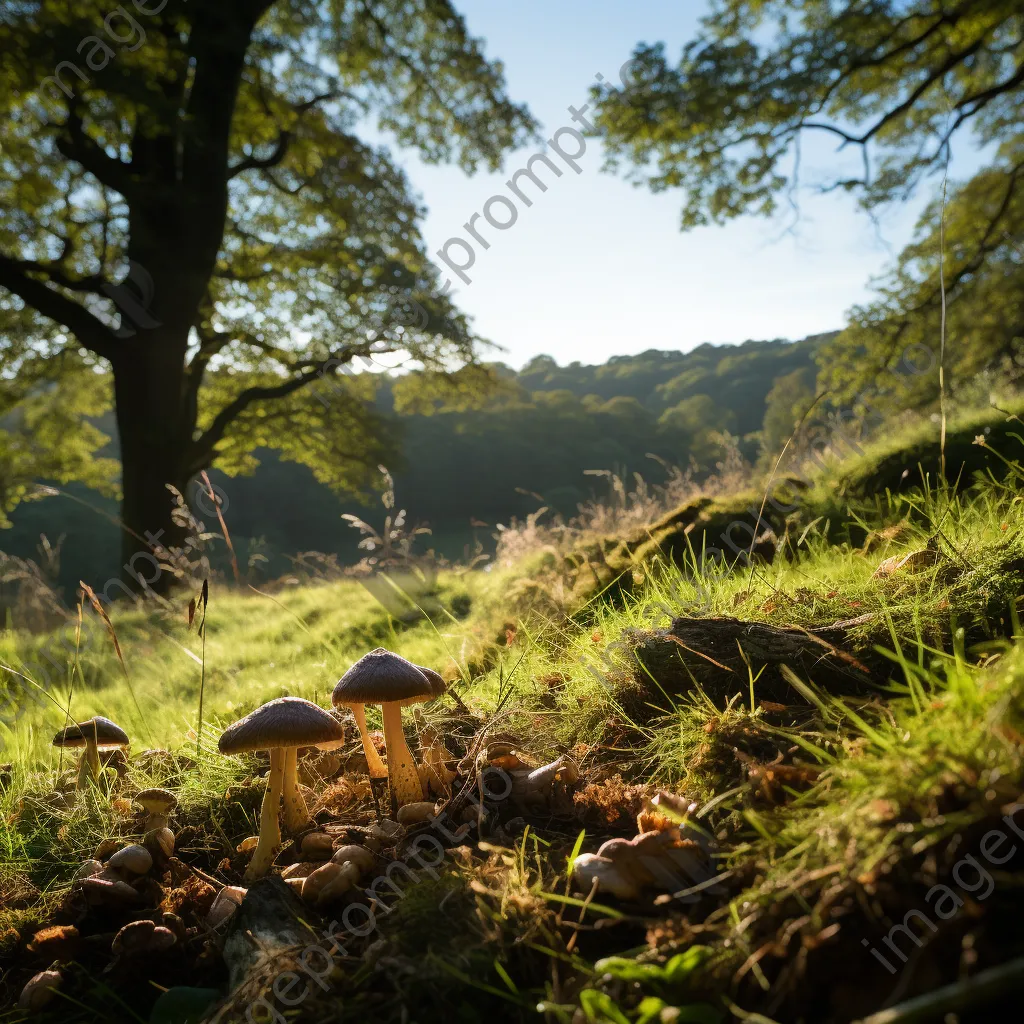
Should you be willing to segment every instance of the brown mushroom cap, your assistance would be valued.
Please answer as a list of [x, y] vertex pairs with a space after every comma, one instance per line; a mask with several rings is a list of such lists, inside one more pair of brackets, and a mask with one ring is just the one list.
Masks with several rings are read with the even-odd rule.
[[130, 742], [128, 735], [111, 720], [101, 716], [97, 716], [87, 721], [71, 725], [56, 734], [52, 742], [52, 746], [70, 748], [85, 748], [89, 739], [95, 739], [98, 750], [111, 750], [128, 746]]
[[135, 798], [135, 802], [151, 814], [167, 814], [177, 806], [178, 802], [174, 794], [167, 790], [159, 788], [152, 788], [140, 792]]
[[433, 696], [436, 697], [443, 695], [447, 689], [447, 684], [443, 677], [439, 673], [432, 669], [421, 665], [416, 665], [420, 672], [427, 678], [432, 690]]
[[319, 706], [302, 698], [287, 696], [270, 701], [226, 729], [219, 740], [219, 749], [222, 754], [234, 754], [258, 750], [304, 746], [344, 739], [344, 729], [340, 722]]
[[365, 655], [352, 665], [335, 686], [331, 699], [335, 706], [358, 704], [392, 704], [408, 705], [431, 700], [435, 695], [435, 686], [419, 667], [398, 655], [383, 648], [378, 648]]

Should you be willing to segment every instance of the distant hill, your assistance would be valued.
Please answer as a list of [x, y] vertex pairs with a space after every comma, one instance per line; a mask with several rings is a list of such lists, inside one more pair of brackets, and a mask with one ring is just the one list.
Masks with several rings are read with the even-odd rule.
[[[636, 355], [614, 357], [601, 365], [559, 364], [548, 356], [537, 356], [519, 372], [498, 366], [511, 387], [509, 393], [480, 410], [396, 416], [388, 384], [377, 399], [400, 438], [401, 463], [393, 466], [398, 506], [408, 509], [410, 520], [429, 524], [433, 532], [426, 544], [455, 559], [477, 541], [491, 548], [495, 523], [527, 515], [542, 503], [569, 515], [601, 487], [585, 470], [611, 469], [659, 480], [664, 473], [648, 453], [677, 465], [711, 466], [718, 452], [717, 431], [738, 436], [742, 451], [755, 458], [769, 390], [778, 378], [804, 369], [813, 372], [815, 351], [831, 334], [790, 342], [778, 340], [719, 346], [704, 344], [687, 353], [651, 349]], [[335, 553], [344, 561], [356, 560], [358, 536], [339, 516], [352, 511], [376, 522], [383, 517], [380, 506], [335, 494], [315, 480], [308, 467], [280, 460], [273, 451], [258, 451], [261, 467], [250, 477], [229, 478], [215, 471], [210, 476], [228, 495], [227, 521], [243, 564], [249, 554], [263, 554], [262, 571], [271, 578], [289, 570], [288, 555], [309, 549]], [[54, 542], [65, 533], [59, 579], [69, 595], [79, 578], [102, 583], [116, 562], [117, 538], [115, 504], [85, 488], [66, 488], [98, 509], [95, 513], [62, 496], [22, 505], [12, 515], [13, 528], [0, 534], [0, 550], [34, 559], [41, 532]]]

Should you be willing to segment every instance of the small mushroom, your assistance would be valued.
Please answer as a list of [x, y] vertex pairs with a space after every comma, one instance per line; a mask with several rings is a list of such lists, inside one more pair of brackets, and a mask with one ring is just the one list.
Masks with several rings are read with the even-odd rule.
[[173, 932], [167, 927], [157, 925], [151, 920], [143, 919], [128, 923], [118, 931], [112, 943], [111, 951], [116, 956], [128, 956], [141, 954], [162, 952], [175, 944], [176, 938]]
[[[387, 770], [393, 794], [398, 806], [423, 800], [424, 793], [415, 762], [404, 736], [401, 715], [401, 707], [431, 700], [436, 696], [436, 683], [432, 683], [418, 667], [398, 655], [380, 647], [360, 658], [341, 678], [334, 689], [332, 700], [335, 706], [361, 707], [367, 703], [381, 703], [388, 763]], [[364, 725], [360, 730], [368, 760], [371, 765], [370, 741]]]
[[128, 735], [111, 720], [101, 716], [97, 716], [87, 721], [69, 726], [54, 736], [52, 745], [59, 748], [84, 749], [79, 766], [78, 787], [82, 788], [91, 781], [95, 782], [99, 778], [100, 766], [99, 751], [111, 751], [127, 747], [130, 741]]
[[285, 825], [294, 832], [301, 828], [309, 821], [309, 813], [298, 787], [296, 776], [297, 752], [298, 747], [336, 740], [344, 736], [343, 726], [333, 716], [312, 702], [296, 697], [283, 697], [268, 702], [228, 728], [220, 737], [219, 748], [222, 754], [235, 754], [258, 750], [270, 750], [270, 773], [262, 807], [259, 842], [245, 875], [248, 882], [266, 875], [282, 843], [278, 813], [283, 796]]
[[30, 1012], [37, 1012], [43, 1009], [53, 1000], [62, 981], [62, 976], [58, 971], [48, 970], [36, 974], [27, 982], [21, 992], [18, 1003], [20, 1009]]
[[147, 833], [159, 829], [168, 827], [170, 814], [177, 806], [178, 802], [174, 794], [165, 789], [157, 788], [151, 788], [141, 792], [135, 797], [135, 801], [146, 811], [148, 815], [142, 830]]
[[580, 854], [575, 860], [573, 867], [573, 876], [579, 887], [584, 891], [590, 892], [596, 879], [598, 891], [608, 892], [622, 899], [633, 900], [639, 898], [642, 887], [635, 877], [625, 868], [609, 858], [594, 854]]

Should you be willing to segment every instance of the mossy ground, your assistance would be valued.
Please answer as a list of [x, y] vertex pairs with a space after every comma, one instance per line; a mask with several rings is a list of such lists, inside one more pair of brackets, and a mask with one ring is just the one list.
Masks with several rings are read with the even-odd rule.
[[[221, 725], [268, 698], [290, 692], [326, 703], [330, 687], [349, 663], [377, 644], [446, 671], [465, 707], [446, 697], [425, 710], [459, 758], [471, 751], [475, 734], [506, 735], [536, 765], [568, 752], [580, 766], [581, 781], [542, 805], [499, 807], [483, 830], [452, 849], [436, 876], [408, 883], [372, 938], [353, 940], [329, 979], [285, 1019], [311, 1024], [337, 1019], [338, 1009], [383, 1020], [716, 1021], [848, 1021], [1023, 955], [1024, 851], [995, 866], [977, 860], [986, 834], [1000, 827], [1024, 788], [1024, 653], [1019, 619], [1024, 580], [1024, 512], [1018, 496], [1023, 477], [1011, 451], [973, 446], [991, 474], [970, 484], [869, 493], [849, 485], [845, 504], [825, 482], [808, 489], [774, 560], [720, 561], [696, 576], [693, 544], [667, 550], [668, 520], [644, 539], [595, 540], [568, 560], [548, 551], [523, 568], [440, 575], [427, 614], [383, 604], [356, 581], [287, 589], [268, 596], [214, 587], [207, 624], [204, 735], [196, 746], [200, 643], [186, 628], [183, 594], [167, 610], [120, 610], [114, 617], [134, 695], [99, 626], [79, 656], [72, 715], [108, 714], [131, 730], [136, 747], [168, 747], [177, 760], [143, 767], [135, 758], [109, 790], [67, 802], [53, 796], [60, 757], [46, 743], [64, 719], [71, 669], [4, 734], [9, 768], [0, 799], [0, 951], [5, 958], [0, 1004], [9, 1006], [29, 974], [49, 966], [52, 951], [26, 949], [35, 931], [60, 917], [74, 868], [105, 837], [131, 839], [141, 826], [128, 798], [145, 785], [170, 785], [178, 795], [178, 857], [207, 875], [233, 882], [245, 864], [234, 847], [253, 832], [260, 796], [258, 760], [219, 757], [214, 746]], [[624, 903], [602, 894], [590, 903], [568, 883], [571, 858], [610, 837], [636, 835], [636, 813], [660, 786], [698, 804], [695, 821], [717, 840], [719, 883], [689, 903], [670, 898]], [[686, 678], [688, 651], [677, 652], [681, 674], [669, 686], [636, 660], [637, 636], [659, 636], [677, 615], [732, 618], [806, 632], [850, 620], [850, 652], [867, 676], [853, 692], [837, 687], [827, 660], [776, 667], [770, 699], [759, 659], [715, 691]], [[52, 1020], [147, 1019], [158, 989], [122, 978], [89, 943], [71, 959], [82, 965]], [[156, 985], [226, 985], [226, 973], [201, 926], [202, 893], [188, 892], [176, 904], [194, 928], [188, 960], [164, 965]], [[375, 815], [367, 788], [354, 779], [323, 792], [317, 819], [340, 828], [369, 823]], [[910, 911], [928, 911], [928, 894], [939, 884], [951, 886], [960, 904], [952, 915], [898, 934], [905, 963], [884, 942]], [[30, 677], [46, 638], [9, 631], [0, 640], [0, 662]], [[956, 868], [968, 854], [984, 865], [989, 883]], [[886, 573], [880, 566], [920, 552], [928, 553]], [[7, 670], [6, 685], [25, 694], [25, 679]], [[125, 1001], [124, 1017], [110, 1016], [111, 994]], [[892, 975], [871, 951], [883, 952], [899, 969]], [[997, 1019], [990, 1006], [960, 1019]], [[245, 1020], [243, 1004], [222, 1017]], [[866, 453], [863, 476], [880, 465]]]

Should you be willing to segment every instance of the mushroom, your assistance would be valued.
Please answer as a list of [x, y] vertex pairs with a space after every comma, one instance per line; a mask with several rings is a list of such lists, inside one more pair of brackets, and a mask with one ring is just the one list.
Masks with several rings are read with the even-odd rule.
[[281, 844], [281, 834], [278, 816], [280, 803], [283, 796], [285, 826], [292, 831], [302, 828], [309, 821], [309, 813], [298, 787], [296, 776], [297, 751], [299, 747], [336, 740], [344, 736], [343, 727], [332, 715], [312, 702], [296, 697], [284, 697], [270, 701], [226, 729], [218, 742], [221, 754], [235, 754], [258, 750], [270, 750], [270, 774], [262, 806], [259, 840], [245, 875], [246, 880], [251, 881], [264, 876], [269, 869]]
[[576, 857], [573, 866], [573, 877], [582, 890], [590, 892], [596, 880], [598, 891], [608, 892], [622, 899], [633, 900], [638, 899], [642, 888], [639, 882], [630, 871], [610, 858], [594, 854], [582, 854]]
[[[379, 647], [359, 659], [344, 675], [335, 687], [332, 698], [334, 706], [361, 706], [367, 703], [381, 703], [388, 764], [387, 769], [394, 797], [399, 805], [423, 800], [424, 792], [415, 763], [404, 736], [401, 717], [401, 707], [430, 700], [437, 695], [437, 683], [431, 683], [419, 668], [396, 654]], [[364, 750], [370, 746], [368, 736], [364, 734]]]
[[442, 696], [446, 692], [448, 684], [440, 674], [434, 670], [424, 666], [416, 665], [415, 667], [426, 677], [431, 687], [432, 693], [434, 697]]
[[34, 975], [22, 989], [18, 1003], [19, 1008], [31, 1012], [36, 1012], [42, 1009], [52, 1001], [62, 981], [62, 975], [56, 970], [47, 970]]
[[170, 813], [177, 807], [178, 802], [174, 794], [165, 789], [157, 788], [151, 788], [140, 792], [135, 798], [135, 802], [141, 806], [148, 814], [144, 827], [145, 833], [168, 827]]
[[371, 779], [388, 778], [388, 772], [387, 767], [377, 751], [370, 737], [365, 716], [364, 705], [359, 703], [344, 704], [351, 710], [358, 729], [367, 763], [368, 774]]
[[111, 751], [127, 747], [130, 741], [128, 735], [111, 720], [101, 716], [96, 716], [88, 721], [69, 726], [54, 736], [52, 745], [59, 748], [84, 748], [79, 768], [78, 788], [83, 788], [87, 782], [98, 780], [100, 768], [99, 751]]
[[595, 854], [584, 854], [576, 858], [573, 868], [574, 878], [583, 890], [589, 890], [596, 879], [599, 891], [609, 892], [623, 899], [636, 900], [644, 888], [659, 888], [669, 891], [708, 879], [708, 865], [700, 844], [684, 837], [678, 829], [643, 833], [630, 840], [616, 838], [606, 841]]

